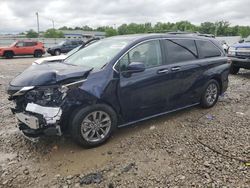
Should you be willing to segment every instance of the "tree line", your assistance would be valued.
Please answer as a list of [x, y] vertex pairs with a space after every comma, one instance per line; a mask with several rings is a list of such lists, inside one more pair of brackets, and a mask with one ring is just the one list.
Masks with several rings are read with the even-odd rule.
[[[81, 27], [73, 27], [75, 28], [64, 26], [58, 29], [49, 29], [41, 34], [48, 38], [59, 38], [63, 37], [63, 32], [60, 30], [75, 30], [94, 31], [98, 31], [105, 32], [107, 37], [111, 36], [120, 35], [130, 34], [143, 33], [161, 33], [175, 31], [198, 32], [204, 34], [212, 34], [216, 36], [241, 36], [244, 38], [250, 35], [250, 26], [239, 26], [241, 25], [231, 26], [228, 21], [208, 22], [204, 22], [199, 25], [195, 25], [188, 21], [182, 21], [174, 23], [166, 22], [168, 23], [159, 22], [155, 24], [149, 23], [138, 24], [138, 23], [123, 24], [116, 28], [111, 26], [105, 26], [94, 28], [86, 25]], [[25, 37], [32, 38], [38, 37], [38, 33], [33, 30], [28, 30]]]

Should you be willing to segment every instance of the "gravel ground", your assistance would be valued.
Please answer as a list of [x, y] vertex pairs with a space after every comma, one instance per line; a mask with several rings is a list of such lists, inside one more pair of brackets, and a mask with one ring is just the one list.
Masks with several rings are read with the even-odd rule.
[[23, 138], [16, 126], [16, 121], [9, 109], [11, 105], [7, 99], [6, 88], [10, 80], [33, 62], [35, 58], [15, 58], [11, 60], [0, 59], [0, 179], [0, 187], [104, 187], [208, 187], [250, 187], [250, 163], [250, 71], [243, 70], [236, 76], [230, 76], [229, 90], [221, 97], [215, 107], [205, 110], [199, 107], [195, 107], [149, 120], [117, 131], [107, 144], [93, 149], [84, 149], [74, 144], [69, 137], [52, 137], [33, 143]]

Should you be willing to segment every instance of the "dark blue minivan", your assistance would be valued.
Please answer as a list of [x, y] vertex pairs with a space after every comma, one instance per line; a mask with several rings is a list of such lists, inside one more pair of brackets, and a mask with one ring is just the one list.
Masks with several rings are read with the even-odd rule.
[[59, 135], [70, 132], [74, 140], [86, 147], [91, 147], [99, 145], [105, 142], [116, 128], [185, 108], [200, 104], [204, 108], [214, 107], [219, 95], [226, 91], [228, 84], [228, 77], [230, 65], [222, 47], [214, 38], [185, 35], [167, 34], [141, 34], [137, 35], [118, 36], [107, 38], [90, 45], [69, 57], [62, 63], [49, 63], [31, 66], [11, 81], [8, 89], [9, 99], [14, 101], [16, 105], [12, 110], [19, 121], [19, 128], [26, 136], [35, 138], [44, 135]]

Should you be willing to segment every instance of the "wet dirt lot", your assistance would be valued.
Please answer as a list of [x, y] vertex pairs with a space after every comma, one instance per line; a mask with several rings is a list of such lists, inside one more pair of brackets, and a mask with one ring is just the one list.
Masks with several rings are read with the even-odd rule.
[[110, 140], [105, 145], [92, 149], [84, 149], [73, 143], [69, 137], [52, 137], [33, 143], [23, 137], [16, 127], [16, 120], [8, 108], [12, 105], [7, 99], [6, 88], [10, 80], [16, 75], [21, 72], [33, 62], [34, 58], [24, 57], [26, 58], [15, 58], [11, 60], [0, 59], [0, 187], [111, 187], [230, 187], [250, 187], [250, 181], [250, 156], [250, 71], [242, 70], [239, 74], [234, 76], [230, 75], [230, 82], [228, 91], [220, 98], [216, 106], [210, 109], [203, 110], [198, 106], [143, 122], [118, 130]]

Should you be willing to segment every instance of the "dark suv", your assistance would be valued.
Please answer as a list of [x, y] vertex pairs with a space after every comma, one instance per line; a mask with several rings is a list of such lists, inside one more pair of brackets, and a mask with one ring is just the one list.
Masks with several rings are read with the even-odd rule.
[[17, 105], [12, 111], [20, 121], [19, 128], [26, 136], [37, 137], [45, 134], [50, 135], [59, 135], [70, 132], [73, 138], [79, 143], [86, 147], [96, 146], [105, 142], [117, 127], [122, 127], [140, 121], [199, 104], [205, 108], [213, 107], [217, 101], [219, 95], [226, 91], [228, 84], [229, 64], [224, 51], [219, 42], [211, 38], [191, 36], [181, 36], [169, 34], [146, 34], [139, 35], [118, 36], [104, 39], [82, 49], [66, 59], [63, 63], [47, 63], [30, 67], [11, 81], [8, 91], [10, 97]]
[[62, 53], [67, 53], [73, 49], [83, 44], [83, 41], [81, 40], [66, 40], [64, 41], [63, 41], [58, 44], [47, 49], [47, 52], [52, 55], [60, 55]]

